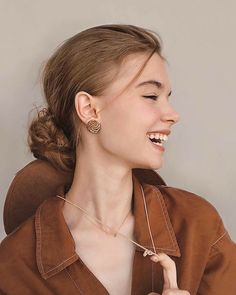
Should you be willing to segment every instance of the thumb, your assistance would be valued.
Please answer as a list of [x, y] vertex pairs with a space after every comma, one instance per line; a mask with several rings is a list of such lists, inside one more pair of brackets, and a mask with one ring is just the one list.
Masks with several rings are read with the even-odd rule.
[[169, 256], [164, 253], [160, 253], [152, 256], [151, 255], [151, 260], [155, 262], [160, 262], [163, 268], [163, 272], [164, 282], [163, 291], [165, 291], [167, 289], [178, 289], [177, 280], [176, 268], [175, 263]]

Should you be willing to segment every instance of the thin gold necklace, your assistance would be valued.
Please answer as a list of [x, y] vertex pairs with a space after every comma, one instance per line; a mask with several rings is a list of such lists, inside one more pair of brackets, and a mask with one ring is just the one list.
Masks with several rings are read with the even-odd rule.
[[[142, 193], [145, 211], [145, 213], [148, 225], [149, 232], [151, 239], [152, 244], [154, 251], [154, 252], [150, 250], [139, 244], [133, 240], [119, 232], [114, 232], [111, 227], [108, 226], [103, 224], [100, 220], [95, 217], [92, 217], [86, 210], [82, 208], [78, 205], [73, 203], [65, 198], [61, 197], [60, 195], [56, 195], [56, 197], [60, 198], [74, 206], [83, 211], [86, 215], [90, 217], [90, 220], [97, 219], [95, 220], [103, 226], [103, 228], [106, 228], [105, 232], [108, 233], [112, 234], [114, 236], [120, 235], [121, 236], [145, 250], [145, 251], [143, 254], [144, 257], [148, 255], [152, 255], [157, 254], [154, 243], [153, 238], [151, 231], [148, 214], [147, 210], [146, 201], [144, 195], [142, 185], [141, 187]], [[130, 211], [129, 211], [121, 225], [123, 224], [129, 214]], [[101, 227], [98, 228], [102, 229]], [[121, 227], [120, 225], [119, 229]]]
[[[119, 230], [124, 223], [125, 221], [128, 217], [131, 211], [131, 209], [130, 208], [127, 214], [126, 214], [124, 219], [121, 224], [118, 228], [117, 230], [113, 230], [109, 227], [108, 226], [103, 224], [99, 219], [95, 217], [91, 217], [86, 210], [80, 207], [80, 206], [73, 203], [65, 198], [62, 197], [58, 195], [56, 196], [64, 200], [74, 206], [75, 206], [83, 211], [86, 215], [85, 217], [89, 219], [92, 223], [104, 232], [115, 237], [116, 237], [119, 231]], [[97, 225], [97, 223], [99, 223], [103, 226], [102, 227]], [[96, 223], [94, 220], [94, 218], [97, 221]], [[66, 197], [66, 194], [65, 195]]]
[[[93, 222], [94, 224], [94, 219], [104, 227], [98, 227], [101, 229], [106, 232], [106, 233], [111, 234], [115, 237], [118, 235], [119, 235], [126, 239], [135, 244], [139, 247], [145, 250], [143, 254], [144, 257], [148, 255], [153, 255], [157, 254], [150, 226], [148, 214], [147, 209], [146, 201], [144, 196], [144, 192], [141, 184], [141, 188], [144, 206], [146, 218], [147, 220], [149, 233], [154, 251], [148, 249], [121, 233], [117, 231], [112, 230], [112, 228], [108, 226], [103, 224], [100, 220], [95, 217], [92, 217], [86, 210], [82, 208], [78, 205], [73, 203], [68, 200], [67, 200], [59, 195], [56, 195], [56, 197], [60, 198], [74, 206], [83, 211], [89, 218], [89, 220]], [[152, 292], [147, 295], [156, 294], [158, 293], [153, 292], [153, 276], [152, 277]], [[122, 223], [119, 227], [120, 228], [128, 216], [131, 210], [131, 208], [128, 213]], [[153, 272], [152, 271], [152, 276], [153, 274]], [[103, 229], [106, 228], [105, 230]]]

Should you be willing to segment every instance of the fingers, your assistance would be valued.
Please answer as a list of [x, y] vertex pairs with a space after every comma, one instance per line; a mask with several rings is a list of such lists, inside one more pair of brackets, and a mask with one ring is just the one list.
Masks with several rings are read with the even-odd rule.
[[175, 263], [169, 256], [164, 253], [160, 253], [158, 254], [152, 255], [150, 259], [155, 262], [160, 262], [163, 268], [164, 284], [163, 289], [163, 293], [165, 290], [172, 289], [177, 289], [178, 291], [177, 279], [176, 268]]
[[190, 293], [188, 291], [176, 289], [177, 290], [173, 290], [169, 289], [170, 290], [166, 290], [161, 294], [164, 295], [190, 295]]
[[[164, 253], [160, 253], [158, 254], [152, 255], [150, 259], [155, 262], [160, 262], [163, 268], [164, 282], [163, 291], [162, 295], [190, 295], [189, 291], [179, 289], [177, 283], [177, 278], [176, 267], [174, 262], [169, 256]], [[155, 294], [159, 294], [157, 293], [152, 293]]]

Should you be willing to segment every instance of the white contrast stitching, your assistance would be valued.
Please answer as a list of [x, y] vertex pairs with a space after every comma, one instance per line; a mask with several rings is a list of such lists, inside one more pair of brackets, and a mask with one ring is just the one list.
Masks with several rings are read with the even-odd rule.
[[[172, 232], [170, 231], [168, 223], [166, 217], [166, 213], [165, 213], [163, 208], [161, 199], [159, 193], [158, 189], [154, 186], [153, 186], [155, 190], [157, 193], [160, 204], [161, 202], [161, 207], [164, 217], [165, 223], [167, 227], [168, 231], [170, 235], [172, 244], [174, 247], [174, 249], [176, 245], [175, 244], [173, 239]], [[174, 251], [176, 250], [171, 250]]]
[[65, 270], [70, 278], [73, 282], [77, 289], [79, 290], [80, 294], [84, 294], [77, 284], [76, 283], [74, 279], [72, 277], [67, 268]]
[[227, 234], [227, 231], [226, 231], [212, 244], [211, 247], [212, 247], [220, 240]]
[[64, 263], [71, 259], [77, 255], [76, 253], [74, 254], [70, 257], [66, 259], [62, 262], [54, 267], [50, 269], [46, 272], [45, 272], [42, 261], [41, 256], [42, 258], [42, 251], [41, 242], [42, 238], [41, 233], [41, 223], [40, 219], [41, 215], [41, 210], [42, 206], [40, 206], [38, 213], [38, 219], [36, 219], [36, 224], [39, 231], [39, 239], [37, 241], [39, 257], [39, 260], [40, 266], [43, 272], [43, 274], [47, 274], [55, 269], [59, 267]]
[[46, 272], [44, 273], [47, 274], [55, 269], [59, 267], [67, 261], [76, 256], [77, 254], [76, 253], [70, 257], [66, 259], [62, 262], [49, 270]]
[[44, 270], [41, 257], [41, 234], [40, 219], [40, 215], [42, 206], [40, 206], [38, 213], [36, 217], [36, 224], [38, 231], [39, 229], [38, 235], [39, 233], [39, 237], [37, 241], [37, 252], [39, 260], [39, 263], [41, 268], [44, 274]]

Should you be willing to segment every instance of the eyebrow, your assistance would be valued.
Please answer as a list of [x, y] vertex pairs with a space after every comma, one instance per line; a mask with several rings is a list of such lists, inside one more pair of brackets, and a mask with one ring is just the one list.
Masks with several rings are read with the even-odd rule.
[[[153, 85], [157, 87], [159, 89], [160, 89], [164, 88], [163, 84], [160, 82], [156, 80], [150, 80], [142, 82], [136, 86], [136, 88], [139, 87], [146, 85]], [[169, 97], [172, 93], [172, 92], [171, 90], [168, 95]]]

